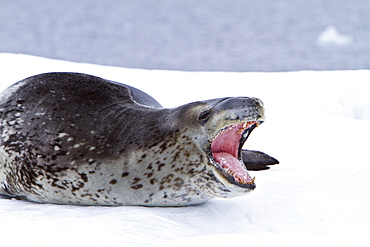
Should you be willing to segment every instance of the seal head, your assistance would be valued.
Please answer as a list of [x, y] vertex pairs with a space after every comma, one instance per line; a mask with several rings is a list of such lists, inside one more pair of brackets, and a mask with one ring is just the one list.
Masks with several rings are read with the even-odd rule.
[[201, 113], [200, 118], [205, 132], [206, 140], [203, 140], [203, 149], [207, 154], [208, 159], [214, 175], [230, 192], [224, 194], [225, 197], [234, 196], [255, 189], [254, 179], [249, 175], [245, 166], [242, 160], [242, 146], [254, 128], [255, 128], [264, 121], [264, 115], [263, 104], [259, 99], [253, 98], [240, 97], [238, 98], [226, 98], [217, 100], [213, 102], [208, 102], [209, 109]]
[[[253, 151], [242, 150], [242, 146], [252, 131], [264, 121], [263, 105], [260, 99], [244, 97], [213, 99], [191, 103], [171, 109], [164, 108], [149, 95], [132, 87], [89, 75], [74, 73], [49, 73], [31, 77], [19, 82], [4, 91], [0, 97], [0, 193], [12, 197], [21, 197], [31, 201], [46, 203], [92, 205], [135, 205], [158, 206], [182, 206], [200, 204], [214, 197], [231, 197], [243, 195], [255, 188], [254, 178], [249, 175], [243, 161], [249, 157], [257, 157]], [[252, 166], [262, 160], [266, 160], [267, 155], [261, 153], [261, 159], [251, 162]]]

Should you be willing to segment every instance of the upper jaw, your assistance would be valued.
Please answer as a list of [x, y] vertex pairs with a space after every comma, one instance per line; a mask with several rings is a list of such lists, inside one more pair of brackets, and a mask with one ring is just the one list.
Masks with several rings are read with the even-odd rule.
[[204, 127], [209, 136], [209, 140], [213, 140], [218, 134], [220, 130], [232, 125], [254, 121], [264, 122], [265, 118], [264, 111], [264, 107], [262, 101], [256, 98], [239, 97], [237, 98], [227, 98], [222, 100], [213, 106], [210, 112], [209, 120], [207, 122]]

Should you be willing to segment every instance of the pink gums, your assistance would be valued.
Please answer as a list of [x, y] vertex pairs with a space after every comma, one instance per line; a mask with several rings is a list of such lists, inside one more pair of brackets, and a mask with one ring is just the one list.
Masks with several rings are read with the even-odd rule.
[[238, 156], [240, 141], [244, 130], [250, 127], [250, 126], [256, 122], [249, 122], [230, 126], [225, 129], [218, 134], [211, 144], [211, 148], [213, 155], [214, 160], [226, 171], [233, 176], [236, 182], [240, 183], [249, 184], [254, 182], [254, 179], [250, 177], [244, 165], [239, 161]]

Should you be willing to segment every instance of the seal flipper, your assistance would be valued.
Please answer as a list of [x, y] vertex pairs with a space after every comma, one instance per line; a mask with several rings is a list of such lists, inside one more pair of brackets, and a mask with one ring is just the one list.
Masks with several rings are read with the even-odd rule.
[[27, 197], [25, 196], [17, 195], [13, 195], [10, 193], [8, 191], [5, 185], [4, 187], [3, 185], [2, 189], [0, 186], [0, 199], [14, 199], [12, 198], [19, 200], [27, 200]]
[[14, 197], [4, 194], [2, 194], [1, 190], [0, 192], [0, 199], [10, 199], [14, 198]]
[[0, 194], [0, 200], [3, 199], [9, 199], [7, 200], [13, 199], [27, 201], [27, 197], [25, 196], [12, 196], [4, 194]]
[[5, 185], [2, 186], [4, 187], [0, 187], [0, 199], [11, 199], [14, 197], [10, 195], [7, 191]]
[[252, 171], [265, 170], [270, 169], [270, 165], [280, 164], [278, 160], [264, 153], [259, 151], [243, 150], [242, 151], [242, 157], [243, 161], [247, 168], [247, 170], [254, 170]]
[[138, 89], [128, 85], [123, 84], [123, 86], [125, 86], [130, 89], [131, 93], [131, 97], [138, 103], [143, 105], [148, 106], [155, 108], [163, 108], [163, 106], [152, 97], [144, 92]]

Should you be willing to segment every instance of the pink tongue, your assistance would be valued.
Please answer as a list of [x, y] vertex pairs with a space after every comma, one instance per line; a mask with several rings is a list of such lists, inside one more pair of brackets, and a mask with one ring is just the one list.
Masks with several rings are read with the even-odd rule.
[[249, 175], [245, 168], [241, 165], [238, 159], [237, 159], [232, 155], [228, 153], [222, 152], [218, 153], [214, 153], [213, 156], [216, 162], [220, 164], [224, 169], [228, 170], [233, 173], [233, 178], [234, 176], [236, 182], [241, 183], [241, 182], [245, 183], [249, 183], [253, 182], [253, 180]]

